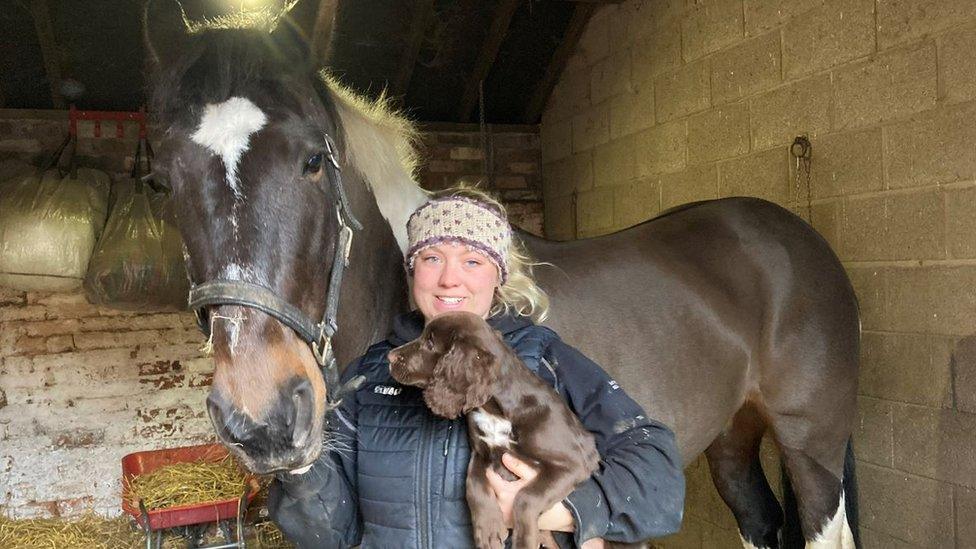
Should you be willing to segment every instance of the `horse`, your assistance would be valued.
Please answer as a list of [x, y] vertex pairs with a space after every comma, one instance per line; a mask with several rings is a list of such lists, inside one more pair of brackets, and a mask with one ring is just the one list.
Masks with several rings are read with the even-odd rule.
[[[144, 27], [152, 72], [151, 103], [163, 131], [156, 168], [171, 184], [192, 283], [191, 302], [199, 310], [212, 347], [215, 371], [207, 406], [218, 437], [248, 468], [259, 473], [303, 471], [333, 442], [323, 432], [323, 417], [336, 390], [334, 363], [346, 364], [386, 334], [393, 316], [408, 309], [404, 260], [406, 217], [428, 197], [414, 179], [413, 128], [379, 101], [364, 101], [305, 61], [308, 56], [288, 24], [269, 32], [247, 28], [186, 32], [180, 8], [171, 0], [149, 0]], [[860, 325], [857, 301], [845, 271], [825, 240], [800, 218], [773, 203], [751, 198], [731, 198], [679, 206], [633, 228], [596, 238], [561, 243], [519, 234], [532, 257], [554, 267], [537, 269], [537, 282], [552, 297], [551, 327], [606, 369], [651, 415], [674, 429], [685, 464], [704, 452], [717, 490], [734, 515], [746, 547], [778, 547], [785, 518], [760, 465], [759, 444], [768, 431], [780, 452], [785, 477], [794, 492], [799, 532], [808, 547], [854, 547], [857, 529], [851, 438], [856, 409]]]

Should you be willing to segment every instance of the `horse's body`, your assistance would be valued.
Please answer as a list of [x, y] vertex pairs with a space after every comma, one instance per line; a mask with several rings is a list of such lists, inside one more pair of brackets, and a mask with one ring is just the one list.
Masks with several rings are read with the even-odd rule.
[[[843, 467], [855, 411], [859, 327], [856, 301], [843, 269], [824, 241], [804, 222], [778, 206], [756, 199], [726, 199], [679, 208], [631, 229], [601, 238], [558, 243], [523, 235], [531, 255], [554, 266], [537, 268], [537, 278], [554, 302], [550, 323], [564, 339], [603, 365], [652, 416], [674, 427], [685, 462], [706, 451], [718, 490], [735, 514], [746, 543], [775, 547], [783, 516], [759, 466], [758, 443], [767, 428], [772, 432], [797, 495], [802, 530], [809, 546], [848, 547], [850, 536], [844, 512]], [[336, 242], [337, 221], [329, 187], [312, 168], [318, 132], [329, 132], [339, 142], [350, 206], [365, 226], [355, 237], [340, 302], [336, 355], [345, 364], [385, 332], [392, 316], [404, 308], [404, 274], [401, 264], [406, 216], [425, 199], [403, 161], [406, 139], [398, 123], [383, 123], [384, 113], [367, 113], [332, 85], [321, 86], [311, 71], [298, 70], [263, 46], [259, 35], [229, 31], [193, 37], [157, 36], [146, 28], [159, 77], [155, 101], [168, 134], [160, 164], [170, 172], [193, 280], [230, 279], [262, 285], [314, 318], [324, 310], [329, 264]], [[210, 307], [216, 370], [209, 405], [219, 437], [252, 468], [264, 472], [300, 469], [319, 456], [325, 389], [308, 348], [294, 333], [268, 314], [232, 305]], [[209, 135], [237, 135], [237, 140], [206, 140]], [[207, 115], [226, 116], [215, 127]], [[168, 56], [158, 45], [167, 44], [176, 51]], [[166, 20], [166, 12], [147, 20]]]

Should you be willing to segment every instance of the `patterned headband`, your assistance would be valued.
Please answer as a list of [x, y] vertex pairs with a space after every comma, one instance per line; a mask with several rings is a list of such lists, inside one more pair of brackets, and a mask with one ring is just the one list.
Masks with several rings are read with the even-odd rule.
[[415, 255], [425, 249], [444, 242], [460, 242], [487, 257], [499, 270], [500, 284], [504, 286], [508, 276], [507, 256], [512, 237], [510, 225], [502, 214], [483, 202], [464, 197], [445, 197], [429, 201], [417, 209], [408, 219], [407, 230], [410, 245], [407, 254], [407, 268], [413, 274]]

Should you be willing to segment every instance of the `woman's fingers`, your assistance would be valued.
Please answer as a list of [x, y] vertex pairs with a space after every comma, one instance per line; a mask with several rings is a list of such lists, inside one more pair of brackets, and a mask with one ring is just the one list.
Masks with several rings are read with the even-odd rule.
[[538, 472], [528, 464], [508, 453], [504, 453], [501, 458], [502, 464], [522, 481], [526, 483], [532, 480], [537, 476]]

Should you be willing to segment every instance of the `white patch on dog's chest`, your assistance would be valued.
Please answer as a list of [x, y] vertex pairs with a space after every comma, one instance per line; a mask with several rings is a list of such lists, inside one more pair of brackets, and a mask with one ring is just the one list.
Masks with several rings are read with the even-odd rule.
[[511, 422], [501, 417], [490, 414], [479, 408], [472, 412], [472, 418], [480, 433], [479, 438], [488, 445], [492, 447], [509, 447], [513, 444], [512, 437], [512, 427]]

